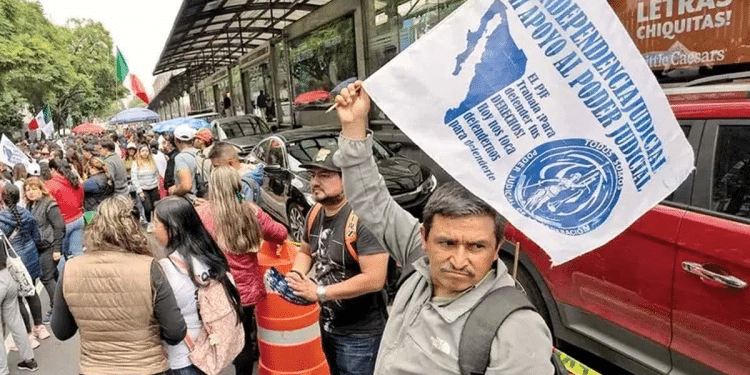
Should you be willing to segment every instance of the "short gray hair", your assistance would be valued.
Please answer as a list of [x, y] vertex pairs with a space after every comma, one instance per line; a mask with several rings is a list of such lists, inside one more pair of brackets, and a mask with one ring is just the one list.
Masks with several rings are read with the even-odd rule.
[[423, 216], [425, 232], [425, 237], [428, 237], [435, 215], [439, 215], [451, 218], [457, 218], [471, 216], [487, 216], [493, 218], [495, 225], [495, 232], [496, 246], [501, 243], [504, 235], [505, 218], [487, 203], [477, 197], [457, 182], [449, 182], [440, 186], [436, 189], [428, 200], [423, 210]]

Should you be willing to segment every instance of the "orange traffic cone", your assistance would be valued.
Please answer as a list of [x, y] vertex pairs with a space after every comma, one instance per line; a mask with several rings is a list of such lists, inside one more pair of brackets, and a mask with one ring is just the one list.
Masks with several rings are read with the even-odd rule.
[[[296, 374], [329, 375], [330, 371], [323, 352], [318, 320], [321, 307], [317, 304], [305, 306], [296, 305], [286, 301], [277, 294], [269, 292], [267, 298], [256, 306], [255, 311], [258, 327], [258, 343], [260, 351], [259, 375], [273, 375]], [[272, 267], [276, 268], [285, 275], [291, 269], [297, 250], [289, 241], [278, 247], [265, 241], [257, 257], [263, 272]]]

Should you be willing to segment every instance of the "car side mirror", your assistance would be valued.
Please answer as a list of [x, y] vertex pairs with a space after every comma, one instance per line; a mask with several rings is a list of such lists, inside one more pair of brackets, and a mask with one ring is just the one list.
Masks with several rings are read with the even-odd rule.
[[281, 166], [277, 164], [269, 164], [264, 166], [264, 170], [266, 171], [273, 172], [277, 172], [282, 170]]
[[400, 143], [392, 143], [394, 144], [390, 144], [389, 147], [393, 152], [398, 153], [401, 149], [402, 148], [402, 144]]

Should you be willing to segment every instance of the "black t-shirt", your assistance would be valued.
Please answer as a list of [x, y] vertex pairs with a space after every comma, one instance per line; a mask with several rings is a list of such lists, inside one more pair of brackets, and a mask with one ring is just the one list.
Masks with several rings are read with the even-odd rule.
[[[345, 243], [345, 227], [352, 208], [347, 204], [333, 217], [326, 217], [323, 208], [319, 211], [309, 237], [305, 234], [303, 240], [310, 245], [313, 262], [314, 278], [319, 285], [332, 285], [348, 279], [360, 273], [359, 263], [350, 255]], [[351, 299], [327, 301], [322, 304], [320, 318], [322, 329], [337, 334], [360, 333], [368, 333], [382, 331], [385, 325], [386, 314], [383, 291], [365, 294]], [[354, 248], [359, 256], [385, 253], [385, 251], [368, 229], [358, 222], [357, 227], [357, 240]]]

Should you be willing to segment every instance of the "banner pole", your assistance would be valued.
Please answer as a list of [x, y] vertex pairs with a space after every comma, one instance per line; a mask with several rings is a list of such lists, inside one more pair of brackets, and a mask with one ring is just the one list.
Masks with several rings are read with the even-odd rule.
[[520, 252], [520, 244], [519, 242], [515, 242], [514, 261], [513, 269], [512, 271], [512, 275], [513, 279], [517, 282], [517, 275], [518, 263]]

